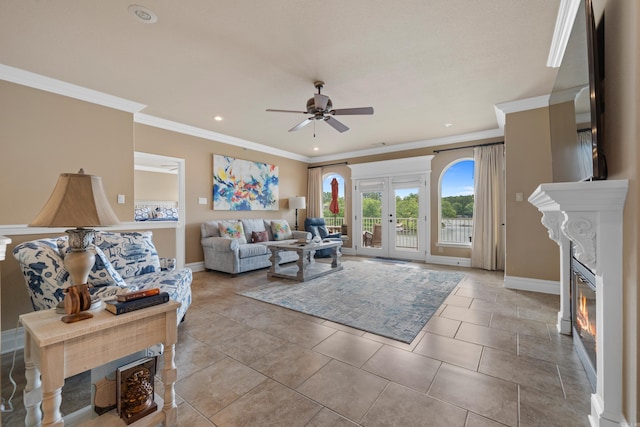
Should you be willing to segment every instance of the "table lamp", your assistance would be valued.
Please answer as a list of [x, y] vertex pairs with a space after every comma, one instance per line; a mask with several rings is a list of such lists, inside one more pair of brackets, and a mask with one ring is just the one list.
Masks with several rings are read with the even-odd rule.
[[114, 225], [120, 223], [106, 198], [100, 177], [86, 174], [81, 168], [77, 174], [67, 173], [61, 174], [49, 199], [41, 211], [29, 226], [34, 227], [77, 227], [67, 230], [71, 251], [64, 256], [64, 265], [70, 276], [71, 284], [65, 291], [64, 306], [66, 314], [61, 320], [66, 323], [71, 323], [93, 317], [92, 313], [84, 312], [90, 308], [91, 302], [88, 286], [88, 275], [95, 262], [95, 255], [87, 250], [92, 243], [95, 235], [95, 230], [87, 227]]
[[291, 209], [295, 209], [295, 230], [298, 230], [298, 209], [305, 209], [306, 207], [306, 202], [305, 197], [301, 196], [298, 196], [294, 197], [290, 197], [289, 200], [289, 208]]

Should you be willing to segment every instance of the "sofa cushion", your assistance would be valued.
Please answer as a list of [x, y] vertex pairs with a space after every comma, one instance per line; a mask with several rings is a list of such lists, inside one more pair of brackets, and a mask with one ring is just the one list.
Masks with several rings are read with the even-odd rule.
[[241, 221], [243, 225], [245, 236], [248, 242], [252, 242], [252, 234], [255, 230], [255, 232], [261, 232], [266, 230], [264, 222], [262, 219], [242, 219]]
[[97, 233], [94, 242], [105, 254], [117, 272], [125, 279], [143, 274], [160, 271], [161, 269], [159, 257], [156, 249], [152, 241], [152, 234], [150, 231], [142, 232], [114, 233], [101, 231]]
[[292, 233], [288, 223], [286, 220], [271, 220], [271, 228], [273, 236], [273, 240], [279, 241], [283, 240], [292, 239]]
[[170, 299], [182, 303], [177, 312], [178, 323], [183, 318], [192, 301], [191, 291], [192, 271], [187, 268], [157, 272], [140, 275], [129, 279], [129, 284], [131, 289], [145, 289], [159, 287], [161, 291], [169, 293]]
[[265, 229], [264, 231], [253, 231], [251, 237], [251, 243], [256, 243], [265, 242], [269, 241], [269, 237], [268, 233]]
[[267, 247], [261, 244], [243, 244], [238, 247], [238, 255], [240, 259], [249, 258], [251, 257], [264, 255], [270, 253]]
[[244, 232], [243, 226], [241, 222], [221, 221], [218, 224], [218, 228], [220, 232], [220, 236], [224, 238], [237, 239], [240, 241], [240, 244], [246, 244], [247, 242]]
[[220, 237], [220, 233], [218, 227], [218, 222], [220, 221], [209, 221], [204, 223], [202, 228], [203, 238], [208, 237]]

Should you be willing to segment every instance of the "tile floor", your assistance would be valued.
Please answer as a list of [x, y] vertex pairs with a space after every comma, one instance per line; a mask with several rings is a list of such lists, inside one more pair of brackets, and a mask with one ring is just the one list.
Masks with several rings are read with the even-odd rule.
[[[559, 302], [557, 296], [503, 289], [502, 273], [460, 268], [466, 276], [412, 343], [405, 344], [237, 295], [236, 291], [259, 286], [266, 282], [266, 270], [245, 273], [233, 278], [223, 273], [201, 272], [194, 274], [193, 301], [185, 322], [180, 325], [176, 357], [178, 376], [176, 387], [179, 425], [191, 427], [210, 426], [444, 426], [448, 427], [549, 426], [588, 426], [590, 386], [569, 338], [556, 333], [555, 323]], [[406, 267], [452, 270], [456, 268], [414, 263]], [[5, 398], [8, 364], [4, 355], [2, 368], [3, 394]], [[376, 262], [365, 259], [345, 256], [343, 262]], [[22, 404], [14, 402], [17, 417]]]

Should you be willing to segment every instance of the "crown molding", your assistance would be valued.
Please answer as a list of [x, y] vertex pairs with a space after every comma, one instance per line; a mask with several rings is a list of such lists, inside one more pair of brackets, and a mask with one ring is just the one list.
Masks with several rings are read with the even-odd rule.
[[362, 150], [331, 155], [312, 157], [309, 159], [314, 163], [341, 160], [351, 158], [388, 153], [452, 144], [499, 137], [503, 137], [504, 133], [503, 129], [491, 129], [493, 130], [481, 131], [431, 139], [410, 142], [385, 146]]
[[130, 113], [135, 113], [145, 108], [146, 105], [72, 84], [24, 70], [2, 64], [0, 64], [0, 79], [25, 86], [57, 94]]
[[496, 116], [500, 129], [504, 130], [504, 127], [506, 119], [506, 114], [530, 110], [539, 108], [548, 107], [550, 95], [541, 96], [529, 98], [497, 104], [494, 107], [496, 112]]
[[220, 142], [240, 147], [245, 149], [249, 149], [299, 161], [310, 163], [311, 158], [271, 147], [246, 140], [184, 124], [141, 113], [134, 113], [134, 122], [136, 123], [164, 129], [209, 140]]
[[146, 105], [69, 83], [3, 64], [0, 64], [0, 79], [14, 83], [92, 103], [119, 110], [133, 113], [134, 122], [146, 125], [223, 143], [257, 151], [307, 163], [316, 163], [365, 156], [389, 153], [436, 146], [500, 137], [504, 136], [504, 122], [500, 128], [438, 138], [422, 140], [331, 155], [314, 157], [305, 156], [278, 149], [254, 142], [185, 124], [142, 113], [140, 111], [147, 107]]
[[581, 0], [561, 0], [559, 7], [555, 28], [547, 62], [547, 67], [556, 68], [560, 67], [575, 20], [576, 16]]

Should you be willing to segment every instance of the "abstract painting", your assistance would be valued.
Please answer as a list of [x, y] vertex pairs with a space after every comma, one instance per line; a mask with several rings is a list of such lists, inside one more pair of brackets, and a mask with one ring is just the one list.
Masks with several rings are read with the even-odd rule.
[[213, 209], [218, 210], [246, 211], [257, 210], [278, 210], [278, 186], [279, 182], [277, 166], [259, 162], [255, 162], [218, 155], [213, 155], [213, 179], [214, 183], [213, 190]]

